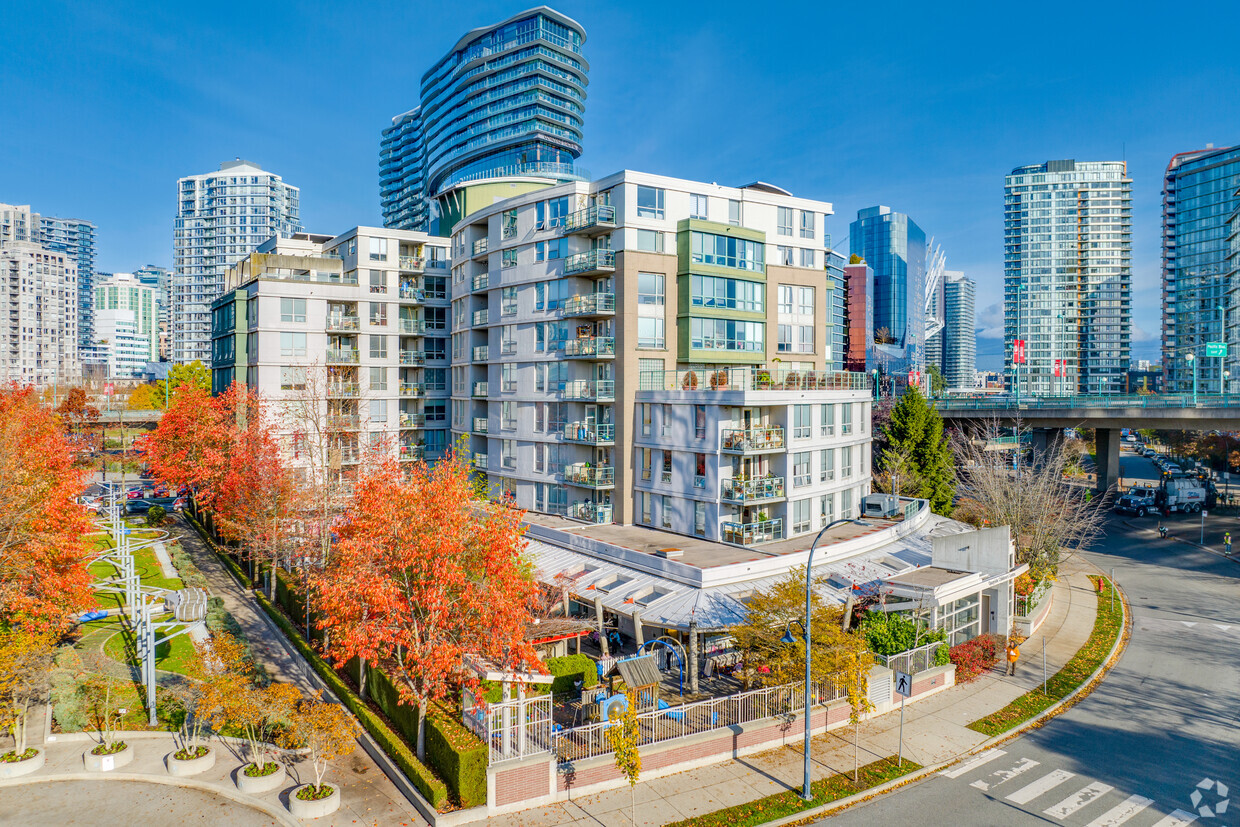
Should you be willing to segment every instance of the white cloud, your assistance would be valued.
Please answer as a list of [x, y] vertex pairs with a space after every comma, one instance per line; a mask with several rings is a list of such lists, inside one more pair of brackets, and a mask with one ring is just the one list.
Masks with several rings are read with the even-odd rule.
[[993, 303], [981, 309], [977, 316], [976, 322], [977, 326], [977, 334], [978, 338], [1004, 339], [1004, 320], [1002, 303]]

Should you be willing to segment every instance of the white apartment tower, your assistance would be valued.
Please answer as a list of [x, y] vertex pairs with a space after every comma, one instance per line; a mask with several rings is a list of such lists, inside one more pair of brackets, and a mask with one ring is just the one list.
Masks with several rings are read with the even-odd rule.
[[81, 379], [77, 328], [79, 295], [77, 281], [77, 263], [73, 254], [48, 249], [31, 241], [0, 241], [0, 286], [8, 313], [0, 355], [0, 366], [4, 381], [39, 387], [73, 383]]
[[178, 206], [174, 235], [174, 265], [171, 281], [171, 362], [185, 363], [197, 360], [210, 365], [211, 327], [211, 304], [224, 290], [224, 275], [230, 267], [272, 237], [287, 237], [300, 230], [299, 188], [284, 183], [279, 176], [239, 159], [222, 164], [218, 172], [185, 177], [178, 180]]

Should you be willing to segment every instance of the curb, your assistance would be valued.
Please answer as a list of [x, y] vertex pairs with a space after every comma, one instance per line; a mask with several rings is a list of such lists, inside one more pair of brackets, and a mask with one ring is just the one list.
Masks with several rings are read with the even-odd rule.
[[1089, 694], [1116, 663], [1130, 637], [1132, 621], [1131, 609], [1125, 594], [1118, 586], [1112, 583], [1121, 600], [1123, 619], [1120, 633], [1104, 661], [1077, 689], [1040, 714], [1010, 731], [997, 735], [959, 755], [911, 774], [810, 810], [765, 823], [770, 827], [782, 827], [809, 822], [874, 798], [908, 784], [920, 781], [975, 754], [982, 752], [1043, 725]]
[[[1191, 546], [1214, 555], [1224, 560], [1228, 560], [1236, 564], [1240, 564], [1240, 554], [1234, 554], [1230, 557], [1212, 548], [1190, 540], [1173, 535], [1169, 535], [1167, 539], [1183, 544]], [[1155, 534], [1157, 533], [1156, 529], [1151, 529], [1147, 527], [1134, 525], [1128, 520], [1123, 520], [1122, 523], [1126, 526], [1132, 529], [1149, 531]]]
[[[108, 772], [105, 777], [110, 780], [130, 781], [193, 789], [212, 794], [261, 812], [271, 817], [278, 823], [295, 827], [301, 827], [302, 821], [293, 817], [282, 808], [276, 808], [265, 802], [238, 793], [225, 787], [196, 781], [181, 777], [150, 775], [138, 773]], [[102, 776], [98, 773], [77, 772], [38, 776], [28, 776], [20, 779], [0, 781], [0, 789], [39, 784], [75, 781], [100, 781]]]

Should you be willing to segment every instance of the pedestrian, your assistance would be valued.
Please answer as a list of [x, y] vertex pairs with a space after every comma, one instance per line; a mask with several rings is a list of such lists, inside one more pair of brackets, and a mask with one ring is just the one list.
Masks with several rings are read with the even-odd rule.
[[1224, 539], [1224, 543], [1225, 555], [1229, 557], [1232, 555], [1232, 545], [1231, 541], [1230, 532], [1225, 532]]
[[1008, 643], [1006, 655], [1007, 657], [1007, 670], [1006, 674], [1009, 676], [1015, 676], [1016, 663], [1020, 655], [1017, 643], [1015, 638], [1011, 638]]

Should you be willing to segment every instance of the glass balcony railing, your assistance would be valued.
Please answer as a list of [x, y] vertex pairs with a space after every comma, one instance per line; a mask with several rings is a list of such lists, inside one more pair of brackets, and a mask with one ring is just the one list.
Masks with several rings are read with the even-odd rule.
[[425, 418], [423, 414], [400, 412], [398, 423], [400, 428], [405, 429], [422, 427], [425, 423]]
[[600, 424], [591, 422], [572, 422], [564, 425], [562, 433], [565, 440], [582, 444], [599, 445], [607, 445], [614, 444], [615, 426], [609, 423]]
[[424, 289], [412, 283], [402, 283], [399, 288], [399, 299], [407, 301], [424, 302], [426, 298]]
[[481, 345], [473, 347], [472, 352], [472, 360], [476, 362], [487, 362], [489, 355], [489, 345]]
[[563, 316], [568, 317], [603, 316], [610, 316], [615, 314], [615, 293], [593, 293], [591, 294], [573, 296], [564, 303]]
[[565, 260], [564, 271], [565, 275], [580, 275], [592, 273], [615, 272], [615, 251], [606, 249], [594, 249], [570, 256]]
[[729, 453], [754, 453], [783, 450], [785, 446], [784, 431], [782, 427], [758, 427], [747, 429], [726, 429], [722, 431], [721, 440], [721, 451]]
[[566, 358], [613, 358], [615, 354], [615, 337], [582, 337], [565, 341], [564, 352]]
[[420, 461], [424, 459], [425, 453], [424, 446], [420, 445], [401, 445], [399, 448], [399, 461]]
[[747, 523], [731, 522], [722, 523], [722, 540], [726, 543], [743, 546], [749, 546], [783, 539], [783, 526], [782, 519], [774, 519]]
[[472, 395], [475, 397], [485, 398], [489, 395], [488, 390], [488, 382], [474, 382], [472, 388]]
[[328, 416], [328, 428], [336, 430], [350, 430], [360, 428], [360, 418], [358, 414], [336, 414]]
[[561, 391], [562, 397], [566, 399], [591, 401], [609, 401], [614, 400], [614, 392], [615, 384], [614, 380], [577, 380], [563, 383]]
[[488, 309], [484, 308], [473, 312], [472, 319], [473, 326], [484, 326], [488, 324]]
[[401, 255], [399, 258], [399, 266], [401, 270], [410, 271], [420, 271], [424, 269], [425, 263], [425, 258], [420, 256], [413, 256]]
[[597, 488], [614, 488], [614, 468], [610, 466], [597, 466], [579, 463], [567, 466], [564, 472], [564, 479], [566, 483], [582, 487]]
[[399, 330], [401, 334], [416, 335], [420, 335], [424, 333], [426, 329], [426, 324], [424, 320], [403, 318], [399, 320]]
[[400, 396], [403, 398], [418, 398], [425, 395], [425, 384], [420, 382], [402, 382], [400, 385]]
[[474, 257], [485, 253], [488, 251], [488, 238], [481, 238], [473, 242], [472, 250]]
[[355, 383], [350, 383], [330, 382], [328, 385], [328, 396], [336, 398], [355, 398], [359, 396], [360, 390], [359, 385]]
[[741, 503], [770, 500], [785, 499], [785, 479], [781, 477], [765, 477], [754, 479], [725, 479], [721, 481], [721, 499], [727, 501]]
[[426, 355], [424, 351], [411, 351], [407, 350], [400, 352], [400, 364], [406, 366], [419, 366], [425, 364], [426, 359]]
[[327, 320], [327, 329], [333, 331], [355, 331], [359, 329], [359, 319], [357, 316], [345, 315], [333, 315], [329, 314]]
[[475, 417], [473, 421], [473, 431], [476, 433], [488, 433], [489, 421], [486, 417]]
[[327, 364], [356, 364], [359, 360], [359, 354], [357, 349], [329, 349], [327, 353]]
[[488, 455], [485, 453], [475, 453], [472, 458], [473, 464], [476, 469], [483, 470], [485, 471], [488, 467]]
[[590, 232], [594, 231], [603, 232], [612, 229], [616, 226], [616, 208], [611, 205], [597, 205], [569, 214], [562, 223], [565, 232], [572, 233]]
[[584, 502], [576, 502], [570, 505], [567, 512], [567, 518], [590, 523], [603, 524], [612, 522], [612, 505], [608, 503], [598, 503], [588, 501]]
[[471, 282], [472, 290], [483, 290], [489, 288], [489, 273], [484, 272], [473, 277]]

